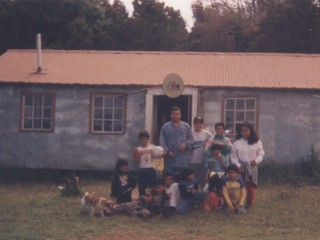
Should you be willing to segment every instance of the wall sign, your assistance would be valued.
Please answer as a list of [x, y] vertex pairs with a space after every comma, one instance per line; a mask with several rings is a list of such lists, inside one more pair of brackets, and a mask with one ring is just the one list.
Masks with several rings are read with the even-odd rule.
[[163, 85], [163, 90], [166, 95], [171, 98], [175, 98], [180, 96], [183, 93], [184, 87], [183, 79], [178, 75], [173, 73], [168, 75], [164, 78]]

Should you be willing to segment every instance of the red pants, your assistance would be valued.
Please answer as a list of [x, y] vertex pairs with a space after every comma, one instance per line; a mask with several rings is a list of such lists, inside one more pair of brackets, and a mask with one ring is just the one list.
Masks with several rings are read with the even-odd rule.
[[219, 208], [221, 205], [221, 201], [220, 199], [215, 192], [208, 192], [208, 194], [204, 202], [204, 210], [207, 212], [212, 211]]

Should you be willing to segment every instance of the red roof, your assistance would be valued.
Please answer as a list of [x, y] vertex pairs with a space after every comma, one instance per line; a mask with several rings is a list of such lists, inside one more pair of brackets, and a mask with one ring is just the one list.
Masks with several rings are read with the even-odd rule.
[[309, 89], [320, 89], [320, 54], [287, 54], [265, 53], [210, 53], [188, 52], [141, 52], [119, 51], [80, 51], [42, 50], [42, 74], [36, 74], [37, 64], [36, 50], [9, 50], [0, 57], [0, 82], [13, 83], [33, 83], [66, 84], [105, 85], [161, 85], [165, 77], [172, 72], [181, 76], [186, 86], [205, 87], [237, 87], [260, 88], [286, 88]]

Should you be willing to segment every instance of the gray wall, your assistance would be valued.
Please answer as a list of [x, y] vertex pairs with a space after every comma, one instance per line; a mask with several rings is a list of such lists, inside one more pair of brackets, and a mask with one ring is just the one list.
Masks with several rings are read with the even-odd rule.
[[245, 89], [233, 90], [211, 89], [205, 91], [204, 95], [205, 99], [205, 104], [204, 108], [206, 125], [212, 130], [215, 123], [222, 120], [222, 104], [224, 96], [253, 96], [257, 97], [259, 117], [259, 127], [258, 132], [264, 146], [266, 154], [265, 161], [286, 162], [298, 162], [307, 156], [312, 144], [320, 152], [320, 97], [319, 99], [320, 91], [284, 90], [271, 90]]
[[[136, 92], [140, 89], [127, 88], [78, 86], [25, 85], [17, 84], [13, 86], [8, 84], [2, 84], [0, 88], [0, 166], [11, 167], [46, 168], [59, 169], [112, 170], [118, 158], [128, 158], [132, 169], [137, 167], [132, 158], [132, 147], [138, 144], [138, 133], [145, 127], [145, 93], [128, 94], [126, 132], [122, 135], [93, 134], [89, 132], [89, 100], [91, 91], [122, 92]], [[320, 91], [278, 90], [234, 89], [205, 89], [204, 94], [204, 114], [206, 126], [212, 131], [215, 123], [222, 120], [222, 105], [224, 96], [254, 96], [258, 98], [259, 116], [259, 127], [258, 131], [266, 152], [265, 161], [286, 162], [297, 162], [307, 155], [311, 145], [315, 146], [316, 150], [320, 152], [320, 98], [312, 95], [320, 95]], [[56, 93], [55, 131], [51, 133], [19, 132], [20, 98], [22, 91], [47, 91]]]
[[[93, 134], [89, 132], [89, 113], [90, 91], [123, 92], [123, 89], [106, 87], [88, 87], [80, 86], [76, 87], [66, 86], [42, 86], [40, 87], [15, 85], [17, 86], [0, 85], [0, 166], [11, 167], [45, 168], [62, 169], [110, 170], [114, 169], [115, 163], [118, 158], [127, 158], [130, 162], [132, 167], [136, 167], [132, 160], [132, 146], [138, 144], [138, 132], [144, 128], [145, 110], [145, 94], [133, 94], [128, 96], [127, 100], [127, 121], [125, 134], [121, 135]], [[21, 91], [30, 91], [32, 92], [47, 91], [56, 93], [55, 131], [51, 133], [19, 132], [20, 100]]]

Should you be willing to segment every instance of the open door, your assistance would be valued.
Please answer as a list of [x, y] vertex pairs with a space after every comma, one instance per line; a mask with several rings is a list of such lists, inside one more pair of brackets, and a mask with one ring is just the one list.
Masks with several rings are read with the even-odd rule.
[[153, 101], [154, 104], [153, 109], [153, 119], [154, 132], [152, 142], [157, 145], [159, 144], [159, 136], [160, 130], [163, 124], [166, 122], [170, 121], [170, 111], [173, 106], [177, 106], [181, 108], [181, 116], [182, 114], [181, 120], [187, 122], [191, 127], [192, 117], [192, 95], [182, 95], [176, 98], [170, 98], [165, 95], [155, 95]]

